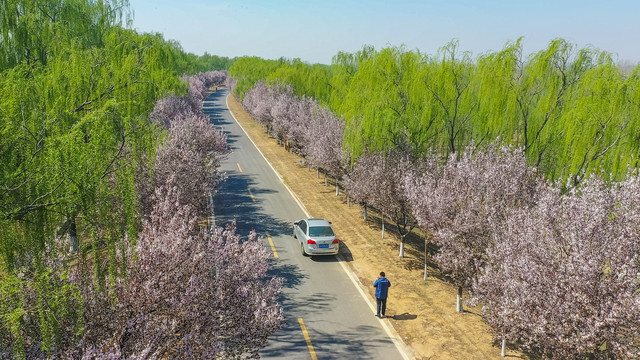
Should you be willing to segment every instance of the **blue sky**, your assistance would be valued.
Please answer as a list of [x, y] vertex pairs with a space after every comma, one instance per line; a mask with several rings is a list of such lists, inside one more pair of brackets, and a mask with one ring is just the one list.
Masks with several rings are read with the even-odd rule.
[[186, 51], [200, 55], [206, 53], [229, 57], [251, 55], [272, 59], [281, 57], [298, 58], [311, 63], [330, 63], [332, 56], [339, 51], [356, 52], [366, 43], [378, 49], [388, 46], [405, 45], [408, 50], [417, 49], [424, 53], [434, 54], [441, 47], [453, 39], [459, 40], [459, 50], [470, 51], [475, 56], [488, 51], [501, 49], [505, 43], [523, 36], [525, 54], [546, 48], [551, 39], [562, 37], [582, 48], [589, 46], [616, 54], [620, 60], [627, 60], [633, 63], [640, 62], [640, 0], [556, 0], [523, 1], [519, 0], [447, 0], [438, 1], [388, 0], [348, 1], [326, 0], [322, 1], [300, 0], [223, 0], [129, 0], [135, 17], [132, 27], [142, 32], [160, 32], [167, 39], [177, 40]]

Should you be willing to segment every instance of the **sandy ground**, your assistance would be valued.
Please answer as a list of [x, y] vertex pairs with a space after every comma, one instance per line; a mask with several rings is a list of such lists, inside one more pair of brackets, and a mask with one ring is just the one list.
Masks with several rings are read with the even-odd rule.
[[[456, 288], [442, 281], [439, 273], [430, 268], [426, 282], [424, 278], [424, 241], [415, 236], [405, 244], [405, 258], [399, 258], [399, 240], [393, 233], [393, 224], [386, 223], [385, 238], [381, 236], [380, 218], [375, 214], [370, 213], [367, 223], [363, 220], [361, 207], [352, 204], [348, 206], [344, 194], [336, 196], [332, 180], [326, 187], [323, 175], [318, 178], [315, 170], [302, 166], [300, 157], [288, 152], [273, 138], [267, 135], [262, 127], [250, 117], [232, 95], [227, 101], [232, 112], [268, 160], [282, 176], [285, 183], [298, 197], [312, 216], [329, 218], [341, 242], [341, 253], [351, 270], [355, 273], [370, 297], [374, 299], [372, 284], [380, 271], [385, 271], [388, 279], [392, 282], [387, 307], [387, 320], [410, 348], [416, 359], [501, 359], [499, 343], [494, 343], [488, 326], [479, 315], [480, 308], [465, 307], [464, 313], [456, 313]], [[506, 355], [510, 358], [528, 358], [521, 353], [509, 348]]]

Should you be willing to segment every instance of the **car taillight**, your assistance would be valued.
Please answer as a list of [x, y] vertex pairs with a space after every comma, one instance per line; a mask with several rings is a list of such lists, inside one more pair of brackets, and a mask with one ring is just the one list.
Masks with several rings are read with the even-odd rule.
[[335, 238], [332, 243], [335, 244], [339, 243], [339, 239], [337, 238]]
[[315, 240], [311, 239], [308, 239], [307, 242], [307, 244], [314, 244], [314, 245], [316, 244]]

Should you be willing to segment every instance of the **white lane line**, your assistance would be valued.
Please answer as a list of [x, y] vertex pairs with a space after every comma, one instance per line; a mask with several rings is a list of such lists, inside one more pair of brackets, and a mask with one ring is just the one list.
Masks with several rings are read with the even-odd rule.
[[[312, 217], [297, 196], [293, 192], [284, 182], [282, 177], [267, 159], [239, 122], [229, 107], [228, 102], [228, 98], [231, 94], [228, 94], [226, 100], [227, 107], [231, 115], [253, 145], [280, 180], [284, 186], [301, 208], [307, 217]], [[372, 301], [366, 294], [362, 288], [360, 283], [356, 276], [345, 264], [345, 260], [340, 255], [336, 255], [339, 261], [338, 261], [349, 278], [369, 307], [373, 314], [376, 310], [375, 304]], [[399, 352], [405, 360], [410, 360], [410, 358], [406, 351], [407, 347], [399, 336], [394, 334], [383, 319], [378, 319], [385, 331], [396, 347]]]

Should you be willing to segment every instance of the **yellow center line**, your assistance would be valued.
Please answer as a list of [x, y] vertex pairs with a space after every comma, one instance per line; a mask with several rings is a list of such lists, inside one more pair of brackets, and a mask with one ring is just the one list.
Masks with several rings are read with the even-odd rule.
[[311, 356], [312, 360], [317, 360], [317, 357], [305, 325], [302, 318], [298, 318], [299, 323], [304, 336], [307, 343], [307, 346]]
[[254, 203], [255, 201], [255, 200], [254, 196], [251, 191], [252, 190], [248, 189], [249, 194], [253, 201]]
[[242, 169], [239, 163], [237, 163], [237, 166], [240, 172], [242, 172]]
[[275, 258], [278, 258], [278, 256], [274, 243], [271, 238], [269, 232], [266, 232], [267, 238], [269, 242], [273, 252]]

